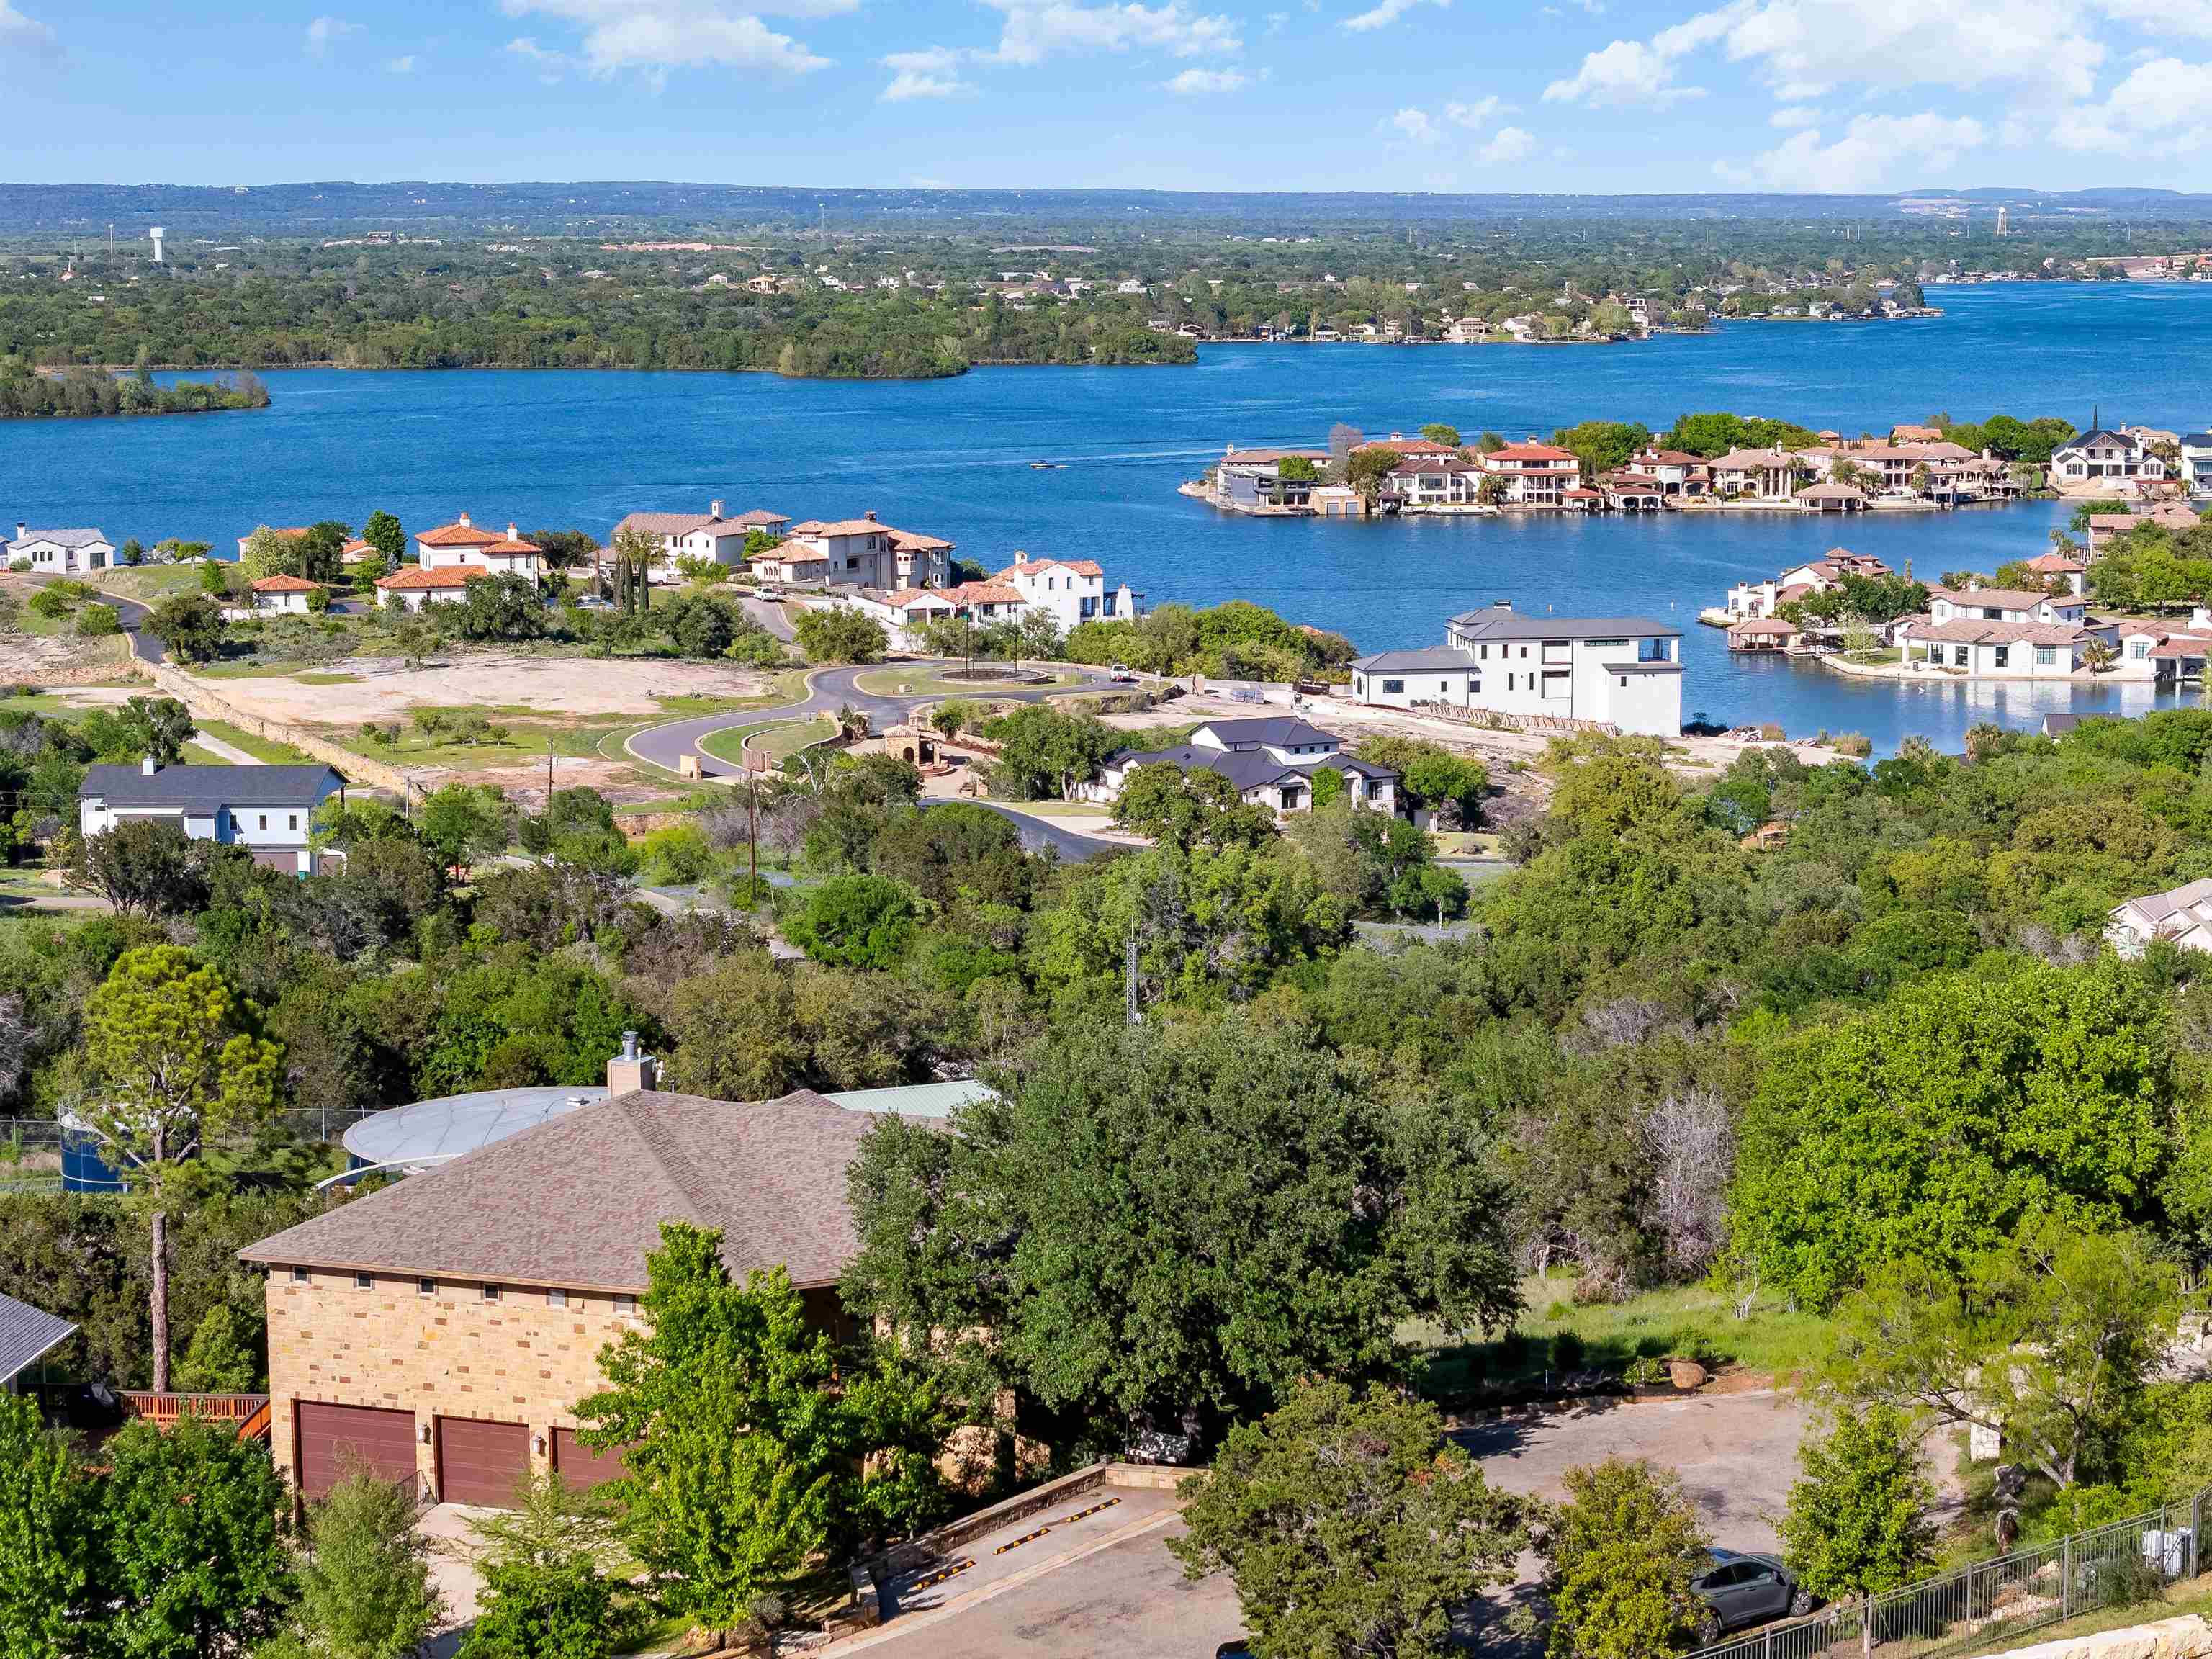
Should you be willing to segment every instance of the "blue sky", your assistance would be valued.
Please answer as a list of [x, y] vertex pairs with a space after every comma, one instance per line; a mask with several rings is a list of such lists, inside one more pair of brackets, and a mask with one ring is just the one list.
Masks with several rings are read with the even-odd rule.
[[0, 77], [11, 118], [0, 175], [13, 182], [655, 179], [736, 184], [1654, 191], [1886, 190], [1926, 185], [2212, 186], [2197, 159], [2212, 129], [2212, 10], [2163, 0], [1744, 0], [1704, 8], [1647, 0], [1569, 0], [1511, 7], [1486, 0], [320, 0], [179, 6], [172, 0], [0, 0]]

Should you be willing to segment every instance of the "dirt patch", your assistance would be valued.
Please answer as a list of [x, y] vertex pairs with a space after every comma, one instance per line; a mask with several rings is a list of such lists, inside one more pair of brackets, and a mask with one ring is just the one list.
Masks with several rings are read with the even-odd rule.
[[[617, 806], [644, 800], [666, 799], [671, 788], [624, 763], [597, 758], [563, 757], [556, 759], [552, 781], [556, 788], [592, 787]], [[542, 761], [533, 765], [490, 769], [410, 768], [409, 775], [421, 789], [432, 790], [448, 781], [487, 785], [500, 790], [509, 800], [526, 811], [542, 811], [547, 795], [547, 769]]]
[[[757, 673], [712, 663], [492, 654], [446, 658], [411, 671], [397, 658], [360, 658], [330, 665], [308, 684], [292, 676], [229, 678], [210, 683], [222, 696], [268, 719], [345, 726], [403, 716], [422, 707], [528, 710], [548, 716], [653, 715], [665, 712], [658, 698], [686, 696], [737, 699], [762, 696], [770, 690], [769, 681]], [[330, 669], [360, 677], [349, 684], [327, 684]]]

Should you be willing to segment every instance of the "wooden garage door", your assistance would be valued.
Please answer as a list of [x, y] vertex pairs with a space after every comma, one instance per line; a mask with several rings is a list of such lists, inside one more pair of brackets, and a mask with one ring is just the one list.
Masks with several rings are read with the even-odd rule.
[[304, 1401], [295, 1404], [296, 1464], [301, 1494], [311, 1502], [327, 1493], [350, 1469], [358, 1465], [414, 1492], [416, 1474], [414, 1417], [412, 1412]]
[[580, 1442], [574, 1430], [562, 1428], [554, 1431], [555, 1466], [568, 1486], [575, 1490], [588, 1490], [625, 1474], [620, 1452], [599, 1453]]
[[529, 1471], [528, 1431], [524, 1425], [441, 1417], [436, 1419], [440, 1499], [444, 1502], [501, 1507], [514, 1505]]

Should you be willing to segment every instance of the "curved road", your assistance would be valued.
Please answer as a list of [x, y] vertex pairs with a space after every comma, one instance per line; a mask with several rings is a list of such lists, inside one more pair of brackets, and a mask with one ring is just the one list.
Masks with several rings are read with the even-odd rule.
[[[902, 720], [915, 707], [943, 700], [943, 694], [900, 696], [866, 693], [857, 686], [860, 677], [887, 672], [884, 665], [824, 668], [810, 673], [805, 699], [783, 706], [734, 711], [669, 722], [635, 732], [623, 745], [635, 756], [671, 772], [678, 771], [683, 756], [696, 753], [703, 776], [733, 777], [739, 769], [710, 756], [699, 745], [714, 732], [834, 712], [847, 704], [868, 715], [871, 729], [878, 732]], [[1026, 849], [1037, 852], [1049, 847], [1064, 859], [1077, 862], [1122, 848], [1118, 844], [1074, 832], [1052, 822], [988, 801], [975, 802], [1013, 823]], [[1038, 702], [1068, 687], [978, 691], [996, 700]], [[1078, 665], [1061, 665], [1062, 671], [1079, 674], [1087, 684], [1108, 684], [1105, 674]]]

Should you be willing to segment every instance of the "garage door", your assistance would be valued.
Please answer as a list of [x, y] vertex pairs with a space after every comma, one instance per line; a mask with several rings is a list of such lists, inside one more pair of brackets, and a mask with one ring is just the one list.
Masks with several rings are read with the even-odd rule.
[[415, 1420], [412, 1412], [304, 1401], [295, 1404], [296, 1464], [301, 1494], [310, 1501], [324, 1496], [353, 1468], [362, 1467], [413, 1492], [416, 1480]]
[[588, 1490], [625, 1474], [619, 1451], [600, 1453], [580, 1442], [575, 1430], [562, 1428], [554, 1431], [555, 1466], [568, 1486], [575, 1490]]
[[528, 1431], [524, 1425], [441, 1417], [436, 1419], [440, 1499], [444, 1502], [507, 1507], [516, 1502], [529, 1470]]

